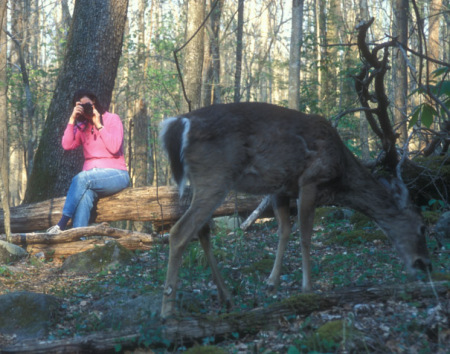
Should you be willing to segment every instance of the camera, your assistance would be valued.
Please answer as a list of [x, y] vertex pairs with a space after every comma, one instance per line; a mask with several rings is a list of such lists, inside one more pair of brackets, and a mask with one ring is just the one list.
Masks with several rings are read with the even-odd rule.
[[77, 123], [86, 123], [88, 119], [88, 117], [92, 117], [93, 115], [93, 108], [92, 104], [88, 102], [80, 105], [83, 107], [84, 114], [78, 114], [76, 118]]
[[93, 108], [92, 104], [88, 102], [88, 103], [81, 104], [82, 108], [83, 106], [84, 114], [89, 117], [93, 116]]

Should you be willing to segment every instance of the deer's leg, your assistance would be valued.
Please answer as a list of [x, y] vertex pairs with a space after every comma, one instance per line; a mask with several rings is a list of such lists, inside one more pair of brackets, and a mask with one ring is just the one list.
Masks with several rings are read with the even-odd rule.
[[211, 268], [213, 280], [217, 287], [218, 291], [219, 299], [221, 303], [226, 305], [227, 309], [231, 308], [232, 303], [231, 296], [227, 289], [227, 288], [219, 270], [218, 271], [217, 263], [212, 251], [210, 240], [210, 227], [208, 223], [199, 231], [199, 239], [207, 258], [210, 268]]
[[187, 246], [192, 238], [199, 233], [199, 231], [208, 220], [213, 210], [221, 201], [225, 192], [201, 190], [201, 193], [194, 192], [194, 196], [189, 208], [177, 223], [171, 229], [169, 240], [169, 258], [161, 311], [161, 317], [166, 318], [173, 314], [175, 310], [176, 290], [179, 271], [182, 261], [182, 256]]
[[315, 211], [316, 189], [316, 184], [309, 184], [301, 187], [299, 195], [299, 221], [301, 237], [302, 255], [302, 274], [303, 272], [302, 288], [303, 292], [307, 292], [311, 291], [311, 276], [310, 253], [311, 238], [312, 234]]
[[274, 213], [277, 220], [278, 226], [278, 239], [279, 237], [278, 245], [275, 262], [271, 273], [269, 277], [266, 282], [268, 286], [268, 291], [274, 291], [279, 285], [282, 266], [282, 261], [283, 257], [288, 241], [291, 232], [291, 228], [289, 208], [289, 198], [285, 196], [273, 196], [272, 201]]

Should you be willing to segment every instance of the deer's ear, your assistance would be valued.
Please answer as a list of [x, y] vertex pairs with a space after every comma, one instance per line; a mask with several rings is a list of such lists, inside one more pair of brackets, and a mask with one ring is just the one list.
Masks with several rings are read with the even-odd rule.
[[403, 209], [407, 206], [409, 199], [409, 193], [407, 188], [401, 180], [397, 178], [391, 178], [389, 181], [385, 178], [380, 178], [379, 180], [383, 185], [389, 192], [393, 197], [399, 209]]

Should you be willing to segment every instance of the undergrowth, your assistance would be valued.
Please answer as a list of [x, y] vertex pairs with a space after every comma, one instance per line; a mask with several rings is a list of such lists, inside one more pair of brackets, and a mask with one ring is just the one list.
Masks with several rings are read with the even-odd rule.
[[[385, 236], [369, 221], [358, 215], [345, 219], [335, 218], [330, 210], [320, 210], [316, 218], [312, 243], [312, 268], [313, 290], [319, 293], [341, 288], [407, 283], [408, 279], [402, 265]], [[272, 218], [252, 227], [251, 231], [245, 233], [238, 229], [230, 233], [224, 230], [214, 230], [212, 240], [213, 251], [223, 276], [233, 296], [234, 311], [241, 311], [260, 306], [266, 306], [300, 293], [302, 280], [300, 244], [298, 230], [294, 227], [284, 259], [280, 287], [276, 294], [269, 294], [264, 283], [272, 268], [277, 246], [276, 224]], [[87, 277], [66, 278], [49, 286], [48, 292], [64, 300], [63, 310], [67, 312], [64, 325], [60, 325], [52, 334], [53, 338], [62, 338], [78, 335], [84, 335], [101, 330], [106, 326], [95, 312], [86, 317], [81, 315], [83, 305], [115, 293], [125, 292], [134, 297], [151, 292], [162, 293], [168, 256], [168, 245], [157, 244], [149, 251], [136, 253], [136, 261], [130, 265], [102, 271]], [[291, 353], [304, 352], [332, 352], [347, 348], [359, 351], [373, 351], [370, 334], [363, 335], [354, 326], [351, 318], [340, 318], [338, 322], [325, 321], [330, 327], [317, 332], [320, 327], [316, 322], [320, 322], [312, 315], [305, 319], [298, 319], [293, 334], [265, 332], [257, 334], [259, 346], [255, 352], [276, 351], [269, 343], [269, 338], [283, 342], [283, 351]], [[216, 315], [224, 310], [217, 301], [217, 290], [211, 279], [211, 274], [204, 254], [198, 242], [192, 242], [185, 252], [181, 270], [178, 291], [179, 306], [184, 312], [208, 315]], [[432, 330], [423, 328], [423, 321], [416, 320], [427, 315], [428, 309], [419, 304], [415, 316], [408, 323], [395, 318], [395, 313], [388, 315], [396, 325], [388, 333], [395, 333], [401, 346], [415, 345], [422, 351], [437, 349], [438, 345], [426, 341], [428, 331], [433, 335]], [[448, 279], [450, 260], [438, 250], [435, 239], [428, 237], [428, 247], [432, 256], [435, 278]], [[0, 270], [0, 277], [13, 277], [3, 266]], [[158, 334], [152, 334], [147, 340], [146, 345], [151, 347], [152, 338]], [[233, 352], [227, 345], [225, 341], [221, 346]], [[410, 304], [414, 307], [414, 299], [407, 299]], [[339, 333], [327, 335], [333, 329]], [[171, 347], [170, 351], [184, 349]], [[202, 344], [212, 344], [213, 340]]]

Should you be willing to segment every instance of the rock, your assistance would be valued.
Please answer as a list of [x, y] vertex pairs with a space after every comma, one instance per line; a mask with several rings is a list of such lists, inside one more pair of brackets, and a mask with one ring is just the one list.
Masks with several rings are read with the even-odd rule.
[[96, 247], [87, 251], [72, 255], [67, 258], [61, 267], [62, 272], [63, 271], [78, 273], [95, 273], [110, 268], [112, 268], [118, 265], [123, 265], [130, 264], [134, 256], [132, 252], [113, 240], [104, 246]]
[[28, 254], [24, 249], [16, 245], [0, 240], [0, 264], [6, 264], [10, 263], [15, 262], [27, 256]]
[[58, 299], [50, 295], [27, 292], [14, 292], [0, 296], [0, 333], [10, 335], [16, 335], [18, 339], [25, 338], [41, 338], [47, 336], [52, 321], [55, 321], [60, 305]]
[[105, 328], [117, 329], [122, 328], [139, 326], [149, 321], [153, 318], [159, 317], [160, 309], [162, 301], [162, 296], [161, 292], [153, 293], [152, 292], [144, 294], [138, 296], [134, 296], [128, 292], [124, 292], [121, 294], [117, 294], [103, 298], [93, 303], [90, 313], [95, 313]]
[[355, 213], [353, 210], [344, 208], [336, 208], [333, 212], [329, 214], [327, 218], [331, 218], [331, 220], [350, 220], [354, 214]]

